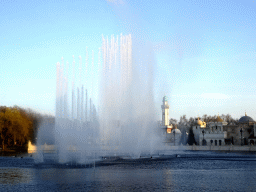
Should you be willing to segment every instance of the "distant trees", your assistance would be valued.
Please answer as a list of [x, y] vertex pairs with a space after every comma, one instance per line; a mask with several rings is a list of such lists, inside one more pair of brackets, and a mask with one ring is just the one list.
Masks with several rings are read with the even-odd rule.
[[172, 123], [173, 127], [175, 125], [177, 125], [178, 121], [175, 119], [171, 118], [169, 121], [170, 126]]
[[188, 140], [188, 136], [186, 130], [187, 129], [182, 129], [181, 131], [181, 135], [180, 144], [185, 145], [187, 144]]
[[216, 115], [212, 116], [207, 116], [209, 115], [205, 114], [202, 116], [202, 120], [207, 123], [209, 122], [216, 121], [214, 120], [218, 117]]
[[180, 129], [181, 133], [181, 137], [179, 145], [180, 144], [186, 145], [187, 143], [187, 129], [189, 125], [188, 118], [187, 120], [186, 115], [182, 115], [184, 116], [180, 116], [180, 121], [178, 123], [178, 129]]
[[187, 143], [190, 145], [196, 144], [195, 138], [194, 135], [192, 128], [190, 129], [189, 130], [188, 139]]
[[0, 130], [3, 150], [5, 150], [5, 147], [6, 141], [9, 146], [12, 141], [13, 145], [20, 144], [24, 143], [27, 139], [29, 135], [31, 127], [31, 122], [28, 117], [24, 114], [21, 114], [19, 110], [16, 108], [2, 107], [0, 113]]
[[[225, 115], [223, 114], [219, 117], [229, 124], [234, 123], [232, 124], [236, 124], [238, 123], [238, 119], [233, 119], [230, 114]], [[202, 120], [206, 122], [207, 123], [215, 120], [217, 118], [216, 114], [215, 116], [209, 116], [205, 114], [202, 116]]]
[[0, 106], [0, 136], [2, 148], [2, 150], [6, 150], [6, 147], [10, 147], [23, 146], [27, 143], [28, 140], [31, 140], [33, 144], [34, 143], [35, 143], [39, 123], [43, 117], [43, 116], [38, 113], [36, 113], [29, 109], [27, 110], [21, 108], [17, 106], [12, 107]]
[[182, 115], [184, 116], [180, 116], [180, 118], [179, 125], [183, 125], [184, 126], [188, 125], [188, 121], [186, 117], [186, 115]]
[[190, 117], [188, 123], [189, 127], [191, 127], [194, 123], [195, 125], [195, 117], [193, 118], [194, 117]]
[[230, 114], [225, 115], [221, 114], [223, 115], [221, 116], [223, 120], [227, 122], [228, 124], [232, 124], [230, 123], [234, 124], [238, 124], [238, 119], [236, 119], [232, 118]]

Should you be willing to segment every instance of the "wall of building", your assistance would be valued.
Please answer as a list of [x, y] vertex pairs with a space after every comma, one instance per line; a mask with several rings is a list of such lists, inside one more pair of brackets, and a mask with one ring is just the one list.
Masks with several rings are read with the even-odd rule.
[[237, 125], [231, 125], [223, 126], [223, 130], [227, 132], [227, 137], [230, 141], [232, 144], [237, 145], [241, 145], [241, 131], [240, 133], [241, 127], [243, 131], [242, 134], [242, 143], [247, 145], [248, 143], [248, 138], [252, 133], [253, 135], [254, 130], [254, 126], [250, 124], [250, 125], [247, 123], [243, 124], [245, 123]]
[[234, 151], [232, 152], [239, 151], [244, 151], [248, 152], [253, 151], [251, 152], [256, 152], [256, 146], [254, 145], [248, 146], [250, 145], [244, 146], [236, 146], [232, 145], [218, 146], [201, 146], [193, 145], [191, 146], [169, 146], [165, 149], [168, 150], [174, 150], [180, 151], [185, 150], [202, 151]]

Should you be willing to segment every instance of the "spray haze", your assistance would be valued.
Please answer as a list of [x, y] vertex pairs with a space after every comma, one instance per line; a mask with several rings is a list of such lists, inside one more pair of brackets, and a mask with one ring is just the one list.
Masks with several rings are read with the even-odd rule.
[[[91, 71], [89, 75], [87, 69], [90, 67], [88, 63], [88, 54], [86, 49], [85, 68], [85, 73], [83, 73], [83, 61], [81, 56], [79, 56], [79, 66], [76, 66], [74, 55], [72, 69], [69, 69], [69, 64], [65, 68], [63, 58], [61, 63], [57, 63], [57, 76], [55, 135], [55, 144], [57, 148], [59, 162], [76, 161], [85, 164], [92, 155], [97, 156], [118, 154], [133, 157], [139, 157], [141, 153], [145, 153], [149, 154], [153, 153], [161, 142], [158, 137], [157, 130], [157, 119], [155, 113], [153, 82], [154, 74], [153, 66], [154, 64], [154, 54], [144, 47], [142, 47], [132, 41], [132, 35], [121, 35], [115, 38], [112, 34], [110, 38], [102, 36], [101, 59], [101, 70], [99, 75], [94, 67], [94, 55], [92, 51]], [[99, 89], [96, 89], [95, 82], [99, 81], [98, 77], [102, 80]], [[97, 96], [99, 98], [98, 105], [99, 111], [96, 111], [95, 101]], [[90, 84], [86, 80], [84, 85], [81, 78], [86, 75], [86, 79], [90, 80]], [[72, 70], [72, 82], [69, 82], [69, 70]], [[73, 155], [76, 151], [80, 155]], [[75, 72], [78, 67], [78, 74]], [[72, 87], [69, 92], [69, 87]]]
[[102, 131], [104, 140], [107, 144], [111, 143], [113, 148], [119, 146], [119, 151], [124, 151], [138, 155], [144, 150], [151, 150], [151, 142], [154, 142], [152, 131], [156, 129], [156, 122], [154, 101], [153, 94], [153, 74], [152, 65], [153, 59], [146, 59], [146, 56], [151, 58], [149, 54], [142, 57], [137, 48], [138, 52], [134, 53], [134, 46], [131, 35], [125, 36], [121, 34], [119, 38], [112, 36], [110, 40], [103, 37], [102, 55], [103, 57], [103, 74], [101, 104], [102, 108], [101, 119], [101, 127], [105, 127]]

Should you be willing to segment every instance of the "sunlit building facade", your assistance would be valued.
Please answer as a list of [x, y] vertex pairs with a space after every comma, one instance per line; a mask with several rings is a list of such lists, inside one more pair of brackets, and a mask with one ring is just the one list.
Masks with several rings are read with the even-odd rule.
[[239, 119], [238, 124], [231, 123], [229, 124], [222, 119], [218, 116], [216, 119], [212, 119], [210, 122], [206, 123], [202, 121], [198, 118], [195, 124], [192, 128], [194, 134], [195, 140], [196, 141], [198, 145], [212, 145], [216, 146], [227, 145], [233, 144], [231, 145], [255, 145], [256, 143], [256, 122], [249, 116], [245, 113], [245, 116], [243, 116]]
[[227, 136], [226, 130], [225, 132], [223, 129], [223, 125], [226, 125], [226, 121], [225, 123], [218, 115], [218, 117], [207, 123], [202, 121], [198, 118], [195, 125], [193, 127], [193, 131], [195, 138], [196, 142], [200, 145], [213, 145], [218, 146], [225, 145], [225, 139]]

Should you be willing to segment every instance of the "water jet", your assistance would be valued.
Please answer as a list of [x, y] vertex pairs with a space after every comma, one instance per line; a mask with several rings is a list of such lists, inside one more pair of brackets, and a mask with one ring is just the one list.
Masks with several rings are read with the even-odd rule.
[[[101, 160], [108, 156], [135, 158], [140, 158], [142, 152], [151, 156], [158, 151], [162, 147], [162, 143], [157, 133], [157, 123], [155, 113], [154, 99], [153, 95], [152, 74], [146, 74], [150, 72], [152, 63], [150, 64], [137, 58], [138, 54], [133, 52], [133, 46], [137, 45], [133, 44], [131, 35], [123, 36], [122, 34], [116, 38], [112, 35], [110, 41], [102, 35], [102, 45], [100, 53], [102, 61], [99, 75], [94, 65], [94, 55], [92, 52], [91, 74], [83, 73], [82, 68], [87, 72], [89, 67], [87, 49], [86, 52], [85, 64], [83, 66], [82, 57], [79, 55], [79, 82], [76, 88], [76, 65], [75, 58], [73, 55], [72, 80], [70, 83], [69, 74], [69, 62], [65, 67], [63, 57], [61, 63], [58, 62], [56, 66], [56, 104], [55, 127], [55, 142], [57, 158], [56, 162], [64, 164], [69, 163], [74, 161], [81, 164], [89, 164], [93, 162]], [[100, 83], [97, 94], [94, 93], [95, 88], [93, 83], [97, 76]], [[37, 161], [42, 162], [42, 157], [40, 157], [40, 147], [38, 147]], [[83, 85], [81, 76], [91, 80], [91, 84], [86, 81]], [[99, 111], [96, 110], [96, 97]]]

